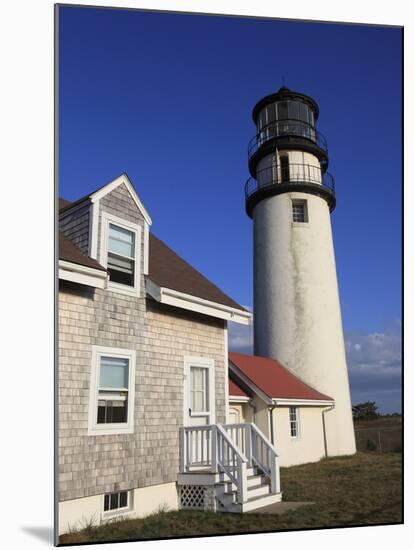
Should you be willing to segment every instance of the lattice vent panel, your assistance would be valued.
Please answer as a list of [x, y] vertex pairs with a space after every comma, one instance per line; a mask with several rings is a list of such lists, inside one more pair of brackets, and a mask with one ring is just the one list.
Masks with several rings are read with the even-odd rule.
[[181, 508], [188, 509], [197, 509], [204, 510], [204, 487], [196, 485], [182, 485], [181, 488], [180, 494]]

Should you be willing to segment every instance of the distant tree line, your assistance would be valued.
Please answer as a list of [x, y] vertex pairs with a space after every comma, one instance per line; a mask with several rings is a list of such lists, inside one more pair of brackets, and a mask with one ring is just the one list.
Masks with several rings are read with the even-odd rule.
[[376, 402], [372, 401], [368, 401], [366, 402], [357, 404], [352, 406], [353, 419], [358, 420], [365, 420], [374, 419], [379, 417], [390, 416], [401, 416], [401, 413], [384, 414], [380, 414], [377, 407]]

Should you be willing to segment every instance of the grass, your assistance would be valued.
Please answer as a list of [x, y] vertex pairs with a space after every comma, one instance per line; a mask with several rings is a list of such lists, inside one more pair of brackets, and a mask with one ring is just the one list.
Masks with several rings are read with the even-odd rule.
[[187, 511], [162, 511], [142, 519], [123, 520], [96, 527], [90, 525], [80, 531], [62, 535], [59, 544], [75, 544], [90, 542], [132, 540], [258, 532], [329, 527], [339, 527], [360, 525], [393, 524], [402, 523], [402, 498], [401, 453], [376, 454], [372, 453], [358, 453], [354, 456], [324, 459], [317, 463], [281, 469], [281, 479], [284, 501], [312, 501], [314, 505], [307, 505], [279, 516], [275, 515], [251, 513], [247, 514], [236, 514]]

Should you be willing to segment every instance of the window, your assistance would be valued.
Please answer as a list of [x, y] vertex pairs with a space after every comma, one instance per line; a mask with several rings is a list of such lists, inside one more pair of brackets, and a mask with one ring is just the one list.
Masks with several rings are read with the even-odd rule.
[[290, 429], [290, 433], [292, 438], [298, 438], [299, 436], [299, 426], [298, 415], [298, 411], [297, 407], [290, 407], [289, 410]]
[[92, 362], [89, 413], [89, 435], [120, 433], [132, 433], [133, 427], [135, 364], [135, 351], [122, 349], [92, 346]]
[[112, 215], [106, 212], [102, 212], [100, 262], [108, 269], [109, 277], [108, 288], [118, 293], [133, 295], [139, 295], [140, 268], [141, 232], [141, 227], [138, 225]]
[[101, 356], [100, 361], [100, 367], [98, 396], [97, 419], [98, 424], [126, 423], [128, 419], [129, 367], [129, 359], [123, 358]]
[[130, 509], [130, 491], [120, 491], [122, 492], [110, 493], [104, 495], [104, 512], [108, 512], [123, 511]]
[[134, 286], [135, 258], [135, 235], [133, 232], [110, 223], [109, 228], [108, 253], [107, 267], [111, 281], [130, 286]]
[[190, 407], [192, 412], [209, 412], [208, 387], [208, 368], [200, 367], [190, 366]]
[[280, 158], [280, 163], [281, 179], [281, 183], [286, 183], [290, 181], [290, 180], [289, 159], [287, 155], [281, 155]]
[[293, 201], [292, 202], [292, 221], [295, 223], [307, 223], [308, 221], [307, 205], [307, 201], [301, 200], [295, 200]]

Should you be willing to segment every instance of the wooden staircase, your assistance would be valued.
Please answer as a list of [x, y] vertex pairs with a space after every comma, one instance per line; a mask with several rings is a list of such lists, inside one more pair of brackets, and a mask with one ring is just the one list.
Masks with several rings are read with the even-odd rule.
[[199, 493], [210, 490], [210, 499], [199, 499], [203, 504], [202, 509], [236, 513], [241, 513], [257, 509], [281, 501], [278, 456], [274, 447], [254, 424], [243, 424], [195, 426], [182, 428], [180, 442], [180, 473], [178, 477], [178, 484], [187, 488], [191, 485], [198, 488]]
[[218, 501], [217, 511], [236, 513], [241, 513], [257, 509], [281, 501], [281, 493], [272, 493], [269, 480], [261, 473], [257, 467], [252, 467], [247, 469], [247, 500], [241, 503], [237, 502], [237, 488], [233, 482], [221, 482], [216, 485], [216, 497]]

